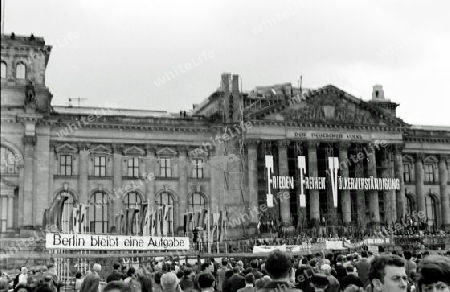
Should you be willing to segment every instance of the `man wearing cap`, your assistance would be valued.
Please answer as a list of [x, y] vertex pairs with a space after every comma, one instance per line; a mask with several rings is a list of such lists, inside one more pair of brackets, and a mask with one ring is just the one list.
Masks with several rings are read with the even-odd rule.
[[323, 264], [320, 269], [324, 275], [326, 275], [328, 282], [327, 288], [327, 292], [339, 292], [340, 285], [338, 280], [331, 274], [331, 270], [332, 270], [331, 266], [327, 264]]
[[265, 285], [265, 287], [257, 291], [266, 292], [276, 291], [291, 292], [301, 292], [301, 290], [294, 287], [294, 286], [290, 281], [289, 275], [292, 264], [291, 260], [291, 256], [285, 252], [278, 250], [276, 250], [270, 253], [266, 261], [265, 268], [270, 275], [271, 281]]
[[97, 263], [96, 262], [93, 266], [93, 272], [86, 276], [81, 287], [80, 292], [97, 292], [99, 287], [100, 279], [99, 273], [101, 270], [101, 265]]
[[161, 280], [161, 285], [163, 292], [181, 292], [181, 290], [179, 286], [179, 280], [175, 273], [171, 272], [169, 272], [162, 275]]

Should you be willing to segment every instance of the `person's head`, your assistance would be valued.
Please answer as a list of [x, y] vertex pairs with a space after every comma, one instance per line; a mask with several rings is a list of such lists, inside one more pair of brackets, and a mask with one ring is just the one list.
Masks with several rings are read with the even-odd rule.
[[28, 273], [28, 269], [26, 267], [22, 267], [21, 270], [21, 274], [25, 275], [26, 274]]
[[222, 266], [227, 267], [228, 263], [228, 259], [222, 259]]
[[316, 267], [317, 261], [315, 259], [311, 259], [309, 263], [311, 267], [314, 267], [312, 268]]
[[364, 250], [361, 252], [361, 257], [364, 258], [368, 258], [368, 252]]
[[236, 266], [235, 268], [234, 266], [232, 270], [233, 274], [239, 274], [240, 272], [239, 268]]
[[179, 280], [177, 276], [172, 272], [169, 272], [162, 275], [161, 280], [161, 284], [163, 291], [175, 291], [179, 283]]
[[444, 256], [434, 255], [428, 255], [419, 265], [419, 269], [418, 292], [430, 292], [434, 291], [445, 292], [450, 292], [450, 258]]
[[253, 284], [255, 282], [255, 278], [253, 274], [252, 273], [248, 273], [245, 277], [245, 280], [246, 284]]
[[250, 264], [252, 269], [257, 269], [258, 268], [258, 264], [257, 261], [253, 260]]
[[265, 268], [268, 273], [273, 280], [284, 279], [288, 277], [290, 271], [291, 265], [291, 256], [285, 252], [278, 250], [274, 250], [276, 251], [271, 252], [268, 257], [266, 261]]
[[402, 292], [406, 291], [407, 287], [407, 277], [405, 269], [405, 263], [403, 259], [396, 255], [386, 255], [380, 256], [372, 260], [371, 265], [369, 271], [369, 278], [371, 282], [374, 292], [382, 291], [385, 292]]
[[96, 263], [93, 265], [93, 268], [94, 272], [95, 272], [99, 273], [100, 272], [102, 268], [100, 264]]
[[229, 278], [233, 276], [233, 271], [231, 270], [227, 270], [225, 273], [225, 278]]
[[178, 279], [182, 279], [184, 275], [184, 272], [181, 270], [179, 270], [175, 273]]
[[242, 261], [238, 261], [236, 265], [241, 271], [244, 267], [244, 265]]
[[115, 270], [119, 270], [120, 266], [120, 264], [118, 263], [114, 263], [113, 266], [114, 271]]
[[303, 265], [307, 265], [308, 263], [308, 259], [306, 258], [302, 258], [301, 263]]
[[257, 280], [256, 281], [255, 286], [257, 290], [258, 290], [264, 287], [266, 284], [265, 280], [262, 278]]
[[412, 257], [412, 253], [409, 251], [405, 251], [404, 253], [404, 257], [406, 260], [410, 260]]
[[201, 271], [204, 272], [212, 272], [211, 267], [211, 263], [203, 263], [201, 266]]
[[82, 274], [81, 273], [79, 270], [78, 272], [77, 272], [75, 277], [77, 278], [75, 279], [81, 279]]
[[355, 271], [355, 269], [353, 265], [347, 265], [346, 268], [347, 273], [351, 273]]
[[26, 286], [27, 285], [20, 283], [22, 284], [18, 284], [14, 289], [14, 292], [28, 292], [28, 290]]
[[206, 273], [199, 275], [198, 281], [199, 287], [202, 289], [210, 288], [214, 287], [215, 280], [212, 274]]
[[185, 268], [183, 272], [184, 277], [188, 278], [189, 277], [191, 276], [192, 272], [193, 271], [189, 268]]
[[323, 264], [320, 268], [322, 272], [323, 273], [328, 276], [329, 275], [331, 275], [331, 266], [327, 264]]
[[143, 275], [138, 278], [138, 279], [141, 285], [141, 292], [152, 292], [153, 290], [152, 280], [150, 275]]
[[103, 292], [131, 292], [131, 286], [121, 281], [111, 281], [103, 288]]
[[161, 284], [161, 279], [162, 275], [163, 275], [161, 271], [157, 271], [159, 272], [156, 272], [154, 278], [155, 284], [159, 284], [157, 285]]
[[130, 267], [127, 272], [127, 277], [131, 277], [131, 278], [135, 277], [136, 271], [134, 267]]
[[351, 292], [360, 291], [364, 288], [361, 282], [360, 280], [359, 282], [359, 278], [353, 277], [343, 277], [339, 283], [340, 283], [340, 287], [341, 291], [346, 292]]
[[345, 262], [344, 261], [344, 256], [342, 255], [338, 255], [336, 259], [336, 262], [341, 263]]
[[319, 273], [315, 273], [312, 278], [312, 282], [314, 286], [316, 292], [319, 291], [325, 291], [329, 282], [326, 275]]

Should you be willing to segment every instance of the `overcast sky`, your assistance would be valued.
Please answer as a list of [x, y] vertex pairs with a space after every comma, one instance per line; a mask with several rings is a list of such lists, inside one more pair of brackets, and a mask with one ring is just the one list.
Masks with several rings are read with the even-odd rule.
[[53, 48], [47, 70], [47, 84], [54, 96], [53, 105], [67, 105], [67, 98], [81, 97], [87, 99], [82, 105], [103, 106], [108, 102], [115, 102], [119, 107], [171, 111], [188, 110], [215, 91], [220, 84], [220, 76], [224, 71], [241, 75], [244, 90], [250, 90], [257, 86], [288, 82], [297, 85], [299, 76], [303, 75], [303, 86], [314, 88], [332, 84], [355, 96], [367, 100], [371, 98], [372, 85], [383, 84], [386, 97], [400, 104], [397, 115], [410, 124], [450, 125], [450, 96], [448, 92], [450, 65], [450, 1], [360, 1], [303, 1], [265, 1], [259, 0], [195, 1], [166, 1], [132, 0], [128, 1], [94, 0], [71, 1], [53, 0], [6, 0], [5, 33], [14, 32], [18, 34], [42, 36]]

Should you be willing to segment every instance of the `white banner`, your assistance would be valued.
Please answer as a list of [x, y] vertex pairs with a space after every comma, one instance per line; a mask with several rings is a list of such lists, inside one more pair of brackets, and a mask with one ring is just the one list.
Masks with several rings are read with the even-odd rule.
[[275, 250], [280, 250], [286, 252], [286, 246], [254, 246], [253, 249], [253, 253], [269, 253]]
[[188, 237], [164, 237], [142, 236], [107, 235], [79, 234], [68, 234], [48, 233], [46, 236], [46, 243], [45, 245], [47, 249], [83, 250], [132, 250], [136, 251], [165, 250], [189, 250], [189, 241]]

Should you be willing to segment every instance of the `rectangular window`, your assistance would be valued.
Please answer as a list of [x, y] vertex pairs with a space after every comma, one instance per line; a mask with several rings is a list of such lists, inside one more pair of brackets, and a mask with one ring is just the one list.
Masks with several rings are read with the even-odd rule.
[[128, 171], [127, 174], [130, 177], [139, 177], [139, 158], [137, 157], [133, 157], [128, 159], [127, 168]]
[[162, 177], [172, 177], [171, 161], [170, 158], [161, 158], [160, 161], [160, 172]]
[[65, 176], [71, 176], [72, 174], [72, 156], [70, 155], [60, 155], [60, 175]]
[[106, 156], [95, 156], [94, 159], [94, 176], [97, 176], [102, 177], [106, 176]]
[[403, 166], [403, 170], [404, 180], [405, 184], [407, 182], [411, 182], [411, 164], [407, 163], [404, 163]]
[[194, 166], [193, 171], [193, 175], [192, 173], [193, 178], [203, 178], [203, 159], [195, 159], [197, 158], [193, 159], [192, 160]]
[[434, 182], [434, 165], [432, 164], [425, 164], [425, 182]]
[[[6, 196], [2, 196], [4, 197], [0, 197], [0, 232], [5, 232], [7, 228], [8, 222], [8, 197]], [[11, 209], [10, 213], [12, 211]]]

